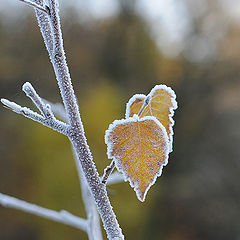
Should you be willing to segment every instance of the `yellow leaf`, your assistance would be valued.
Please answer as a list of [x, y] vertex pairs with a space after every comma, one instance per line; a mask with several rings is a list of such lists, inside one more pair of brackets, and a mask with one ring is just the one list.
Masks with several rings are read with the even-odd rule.
[[154, 117], [149, 116], [141, 118], [136, 115], [127, 119], [119, 120], [114, 121], [106, 132], [105, 139], [108, 150], [108, 157], [114, 160], [117, 168], [124, 176], [126, 180], [128, 180], [136, 192], [139, 200], [144, 201], [147, 192], [151, 185], [153, 185], [157, 177], [161, 175], [162, 167], [167, 164], [169, 148], [167, 132], [161, 123]]
[[140, 111], [143, 105], [146, 98], [147, 97], [143, 94], [136, 94], [131, 98], [130, 99], [127, 104], [126, 111], [126, 119], [130, 117], [134, 117], [133, 116], [135, 113], [137, 116]]
[[174, 92], [171, 88], [164, 85], [156, 85], [151, 91], [148, 96], [141, 94], [137, 94], [132, 97], [127, 104], [126, 113], [126, 118], [131, 117], [135, 114], [139, 115], [140, 118], [146, 116], [154, 116], [160, 121], [167, 131], [169, 144], [169, 151], [172, 152], [173, 132], [173, 128], [174, 122], [172, 118], [174, 114], [174, 111], [177, 107], [176, 96]]

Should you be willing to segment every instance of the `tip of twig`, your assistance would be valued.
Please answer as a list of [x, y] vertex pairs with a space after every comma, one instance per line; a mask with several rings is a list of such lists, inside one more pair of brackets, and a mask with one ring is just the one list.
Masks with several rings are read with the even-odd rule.
[[23, 84], [22, 89], [24, 92], [29, 92], [27, 91], [33, 88], [31, 84], [32, 83], [27, 82]]
[[17, 104], [6, 99], [2, 98], [1, 101], [5, 108], [11, 110], [15, 112], [19, 112], [19, 109], [22, 107]]
[[2, 104], [6, 106], [7, 104], [7, 102], [10, 102], [6, 99], [2, 98], [0, 100]]
[[9, 110], [13, 110], [14, 109], [10, 108], [8, 102], [10, 102], [6, 99], [3, 99], [2, 97], [1, 102], [3, 105], [3, 107]]

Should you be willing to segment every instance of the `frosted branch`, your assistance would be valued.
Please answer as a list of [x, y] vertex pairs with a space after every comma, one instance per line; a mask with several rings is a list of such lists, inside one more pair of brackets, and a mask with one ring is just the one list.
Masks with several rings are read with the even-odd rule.
[[[45, 106], [33, 88], [29, 87], [29, 83], [24, 90], [40, 110], [44, 116], [34, 112], [26, 107], [22, 107], [5, 99], [1, 100], [3, 104], [15, 112], [39, 122], [46, 126], [47, 126], [68, 136], [76, 152], [78, 160], [80, 164], [86, 180], [103, 222], [104, 227], [110, 240], [123, 240], [124, 237], [113, 210], [107, 195], [106, 186], [102, 184], [91, 154], [85, 135], [79, 112], [79, 109], [74, 91], [72, 85], [68, 67], [67, 64], [64, 49], [57, 4], [56, 0], [48, 0], [49, 6], [45, 6], [43, 0], [25, 0], [26, 3], [34, 3], [29, 5], [31, 5], [35, 7], [36, 14], [41, 32], [51, 60], [54, 69], [66, 112], [68, 120], [70, 126], [55, 119], [52, 115], [48, 118], [46, 117], [51, 111], [49, 107], [44, 108]], [[46, 8], [47, 11], [41, 11]]]
[[64, 106], [60, 103], [53, 103], [44, 99], [44, 101], [45, 103], [50, 105], [52, 110], [54, 114], [54, 115], [58, 117], [66, 122], [68, 121], [66, 113]]
[[124, 239], [124, 237], [118, 223], [107, 195], [106, 186], [102, 184], [91, 154], [89, 147], [88, 147], [84, 131], [79, 112], [79, 109], [74, 91], [73, 89], [64, 51], [63, 46], [62, 34], [60, 26], [60, 22], [57, 5], [55, 0], [49, 0], [50, 16], [50, 23], [52, 31], [53, 41], [53, 45], [52, 62], [64, 104], [71, 129], [70, 133], [68, 136], [74, 148], [75, 149], [87, 182], [91, 191], [101, 217], [103, 221], [103, 224], [109, 239]]
[[49, 8], [46, 6], [42, 6], [38, 4], [35, 2], [28, 0], [18, 0], [25, 3], [26, 3], [26, 4], [35, 8], [39, 10], [48, 14], [49, 14]]
[[45, 104], [36, 92], [32, 85], [28, 82], [27, 82], [23, 85], [22, 89], [26, 94], [32, 101], [43, 115], [47, 118], [54, 120], [55, 120], [53, 113], [49, 104]]
[[85, 208], [87, 214], [87, 218], [89, 222], [88, 229], [88, 234], [89, 240], [101, 240], [103, 239], [100, 225], [99, 217], [93, 197], [88, 187], [88, 185], [84, 176], [82, 168], [77, 156], [77, 154], [74, 148], [75, 147], [72, 147], [72, 151], [74, 156], [76, 167], [78, 174], [79, 180], [81, 187], [82, 198]]
[[14, 112], [24, 116], [35, 121], [40, 123], [43, 125], [48, 127], [65, 135], [69, 134], [68, 133], [68, 125], [56, 119], [51, 119], [53, 118], [48, 119], [37, 113], [33, 111], [26, 107], [23, 107], [17, 104], [6, 99], [1, 99], [2, 104]]
[[110, 165], [111, 166], [109, 166], [104, 170], [104, 174], [102, 178], [102, 183], [105, 184], [106, 184], [108, 178], [114, 169], [115, 167], [115, 162], [113, 159], [111, 163]]
[[87, 232], [88, 228], [88, 221], [79, 217], [75, 216], [68, 212], [64, 210], [59, 211], [59, 212], [45, 208], [41, 207], [37, 205], [26, 202], [22, 200], [16, 199], [18, 198], [13, 197], [3, 194], [0, 193], [0, 205], [1, 205], [8, 208], [13, 208], [19, 210], [51, 220], [68, 225]]

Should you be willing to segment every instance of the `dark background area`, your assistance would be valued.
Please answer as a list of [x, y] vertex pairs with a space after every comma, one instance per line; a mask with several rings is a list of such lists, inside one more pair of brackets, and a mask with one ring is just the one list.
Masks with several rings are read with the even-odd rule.
[[[139, 202], [128, 183], [117, 184], [109, 187], [110, 198], [126, 239], [177, 240], [240, 240], [240, 234], [240, 97], [240, 25], [227, 15], [219, 0], [206, 1], [206, 10], [200, 14], [191, 0], [185, 0], [184, 4], [188, 10], [191, 29], [185, 37], [183, 49], [174, 58], [164, 54], [153, 36], [148, 23], [136, 9], [137, 1], [133, 4], [129, 1], [120, 1], [118, 12], [110, 17], [99, 20], [83, 19], [74, 9], [63, 9], [62, 20], [65, 47], [74, 87], [79, 100], [80, 109], [89, 145], [100, 173], [111, 162], [107, 159], [104, 132], [113, 120], [124, 118], [125, 105], [130, 97], [137, 92], [147, 94], [157, 84], [165, 84], [173, 88], [177, 96], [178, 106], [174, 118], [174, 151], [170, 154], [169, 163], [164, 169], [162, 175], [151, 188], [144, 203]], [[65, 137], [1, 107], [0, 112], [0, 192], [11, 195], [42, 206], [58, 210], [65, 209], [81, 216], [85, 216], [76, 172], [69, 142]], [[29, 100], [21, 90], [22, 84], [27, 81], [31, 82], [41, 96], [53, 102], [61, 102], [56, 82], [32, 9], [27, 9], [24, 13], [14, 20], [0, 14], [0, 96], [16, 102], [23, 106], [34, 108]], [[86, 235], [80, 231], [18, 211], [0, 207], [0, 240], [18, 240], [87, 239]]]

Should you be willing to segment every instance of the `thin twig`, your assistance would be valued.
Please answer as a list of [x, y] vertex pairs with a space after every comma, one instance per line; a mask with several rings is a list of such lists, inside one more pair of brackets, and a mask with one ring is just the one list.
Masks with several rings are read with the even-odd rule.
[[26, 3], [26, 4], [39, 10], [48, 14], [49, 14], [49, 8], [46, 6], [42, 6], [38, 4], [35, 2], [28, 0], [18, 0], [25, 3]]
[[49, 0], [50, 16], [50, 21], [52, 29], [54, 46], [52, 61], [63, 101], [69, 121], [71, 127], [72, 127], [69, 138], [75, 149], [83, 170], [85, 176], [90, 188], [95, 201], [109, 239], [124, 239], [123, 235], [107, 195], [106, 186], [102, 184], [91, 154], [89, 147], [88, 147], [84, 131], [79, 112], [79, 110], [75, 94], [73, 89], [69, 72], [63, 47], [62, 32], [61, 32], [59, 15], [55, 0]]
[[82, 198], [85, 208], [87, 214], [87, 218], [89, 222], [88, 229], [87, 233], [88, 233], [89, 240], [101, 240], [103, 239], [100, 225], [99, 217], [94, 200], [90, 191], [88, 187], [88, 185], [84, 176], [82, 168], [77, 156], [75, 149], [72, 146], [72, 150], [74, 157], [76, 166], [81, 187]]
[[[79, 109], [74, 91], [72, 85], [68, 67], [63, 46], [62, 34], [60, 26], [60, 22], [56, 0], [49, 0], [49, 8], [44, 8], [42, 0], [35, 0], [34, 3], [29, 0], [25, 0], [24, 2], [29, 4], [36, 8], [36, 14], [43, 37], [52, 62], [58, 83], [70, 126], [70, 130], [68, 131], [68, 125], [57, 120], [48, 119], [26, 108], [4, 99], [1, 100], [4, 105], [16, 112], [41, 123], [46, 126], [50, 127], [68, 136], [76, 152], [86, 179], [94, 199], [103, 222], [104, 227], [110, 240], [123, 240], [124, 237], [113, 210], [107, 195], [106, 186], [102, 184], [98, 173], [85, 137], [84, 130], [79, 113]], [[48, 16], [48, 10], [49, 9], [49, 14]]]
[[84, 231], [87, 232], [88, 228], [88, 224], [87, 220], [83, 219], [72, 214], [64, 210], [59, 211], [59, 212], [45, 208], [39, 206], [34, 204], [29, 203], [25, 201], [17, 199], [18, 198], [13, 197], [3, 194], [0, 193], [0, 205], [4, 206], [4, 207], [17, 209], [35, 215], [48, 219], [71, 226]]
[[[41, 33], [43, 37], [46, 48], [49, 54], [50, 58], [52, 58], [53, 48], [53, 37], [52, 30], [50, 24], [49, 18], [49, 14], [47, 14], [44, 12], [40, 11], [37, 9], [35, 9], [36, 16]], [[42, 6], [44, 5], [43, 2], [43, 0], [35, 0], [36, 3]], [[49, 8], [48, 6], [48, 10], [49, 12]]]
[[32, 101], [40, 111], [45, 117], [46, 118], [50, 118], [54, 120], [55, 118], [52, 111], [50, 106], [49, 104], [45, 104], [36, 92], [32, 85], [28, 82], [27, 82], [23, 85], [22, 89], [26, 94]]
[[41, 115], [33, 111], [26, 107], [23, 107], [17, 104], [6, 99], [1, 99], [2, 104], [6, 106], [9, 109], [17, 113], [33, 120], [42, 124], [43, 125], [48, 127], [65, 135], [68, 135], [68, 131], [69, 127], [67, 124], [56, 119], [47, 119]]
[[60, 103], [53, 103], [47, 100], [43, 99], [43, 100], [45, 103], [50, 105], [53, 112], [56, 117], [58, 117], [63, 120], [67, 122], [68, 119], [67, 118], [66, 112], [64, 106]]
[[115, 162], [113, 159], [111, 163], [107, 168], [105, 168], [103, 177], [102, 178], [102, 183], [105, 184], [106, 184], [108, 178], [114, 169], [115, 167]]

